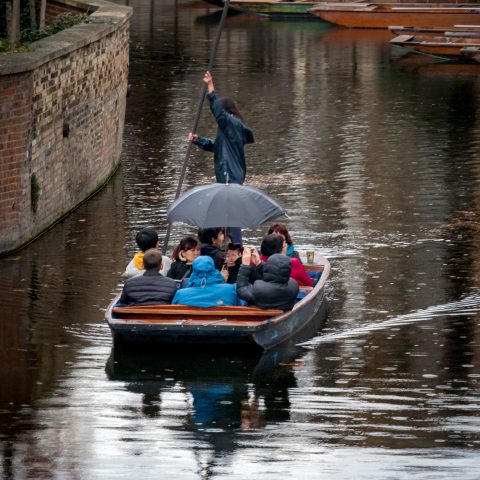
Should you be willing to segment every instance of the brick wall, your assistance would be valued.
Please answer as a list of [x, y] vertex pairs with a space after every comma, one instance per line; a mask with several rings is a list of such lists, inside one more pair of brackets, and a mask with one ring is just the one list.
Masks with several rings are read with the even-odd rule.
[[[0, 254], [13, 251], [30, 241], [80, 204], [109, 178], [118, 166], [122, 142], [128, 75], [129, 9], [113, 6], [125, 14], [123, 18], [117, 12], [108, 18], [109, 3], [96, 0], [94, 7], [102, 6], [102, 18], [107, 20], [102, 24], [97, 23], [80, 25], [38, 42], [41, 48], [29, 54], [13, 54], [0, 58]], [[64, 52], [67, 40], [71, 46]]]
[[27, 164], [31, 124], [32, 98], [32, 72], [22, 74], [1, 76], [0, 81], [0, 212], [0, 239], [18, 237], [20, 230], [20, 224], [23, 220], [21, 214], [24, 202], [29, 202], [27, 187], [28, 179]]

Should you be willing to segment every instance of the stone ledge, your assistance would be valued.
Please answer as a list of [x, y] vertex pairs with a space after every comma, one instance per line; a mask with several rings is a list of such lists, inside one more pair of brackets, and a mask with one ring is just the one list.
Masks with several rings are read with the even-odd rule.
[[91, 23], [79, 24], [31, 44], [28, 52], [5, 54], [0, 55], [0, 76], [30, 71], [58, 57], [62, 56], [103, 38], [116, 30], [129, 19], [132, 14], [132, 8], [115, 4], [101, 0], [55, 0], [60, 3], [82, 9], [86, 12], [94, 11], [89, 17]]

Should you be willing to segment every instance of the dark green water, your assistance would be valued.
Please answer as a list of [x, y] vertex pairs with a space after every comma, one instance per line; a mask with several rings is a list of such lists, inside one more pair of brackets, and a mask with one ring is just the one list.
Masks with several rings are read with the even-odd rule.
[[[163, 232], [166, 211], [174, 193], [219, 16], [202, 3], [132, 0], [130, 84], [122, 168], [109, 185], [97, 196], [24, 251], [0, 261], [0, 479], [246, 478], [391, 479], [477, 479], [480, 442], [480, 228], [480, 65], [435, 64], [430, 58], [406, 57], [389, 47], [387, 32], [338, 30], [318, 21], [271, 21], [249, 15], [228, 18], [213, 74], [218, 92], [235, 97], [258, 141], [248, 148], [248, 184], [263, 188], [289, 210], [289, 229], [297, 246], [319, 248], [332, 262], [328, 294], [331, 311], [327, 326], [304, 346], [266, 357], [156, 352], [118, 355], [111, 350], [110, 334], [102, 316], [108, 303], [121, 288], [121, 273], [135, 250], [134, 235], [142, 226], [153, 225]], [[190, 164], [187, 187], [214, 180], [210, 156], [195, 151]], [[214, 123], [206, 108], [198, 131], [213, 136]], [[245, 233], [251, 244], [258, 244], [262, 229]], [[172, 238], [192, 230], [176, 225]]]

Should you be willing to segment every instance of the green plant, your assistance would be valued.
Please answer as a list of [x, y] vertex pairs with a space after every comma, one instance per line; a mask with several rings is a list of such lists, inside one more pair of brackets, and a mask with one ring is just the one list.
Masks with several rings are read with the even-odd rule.
[[80, 23], [88, 23], [89, 18], [88, 14], [82, 14], [74, 15], [70, 13], [65, 13], [67, 14], [60, 15], [54, 23], [40, 30], [33, 31], [29, 29], [26, 29], [21, 32], [21, 39], [22, 43], [31, 43], [52, 35], [69, 28]]

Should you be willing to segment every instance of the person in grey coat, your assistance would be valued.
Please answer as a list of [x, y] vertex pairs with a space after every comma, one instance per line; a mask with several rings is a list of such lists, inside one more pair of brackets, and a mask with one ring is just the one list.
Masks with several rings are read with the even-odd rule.
[[251, 253], [250, 248], [244, 247], [242, 258], [242, 264], [239, 271], [237, 279], [237, 293], [240, 298], [246, 301], [249, 305], [258, 307], [264, 309], [272, 309], [289, 310], [293, 308], [299, 289], [298, 283], [290, 278], [291, 270], [291, 263], [289, 258], [284, 255], [279, 254], [275, 254], [269, 257], [268, 261], [263, 268], [263, 280], [256, 280], [252, 285], [249, 281], [251, 266]]
[[163, 276], [159, 273], [162, 263], [162, 253], [158, 250], [153, 248], [146, 251], [143, 257], [143, 261], [145, 272], [141, 275], [128, 279], [125, 284], [120, 298], [118, 303], [129, 306], [134, 305], [163, 304], [171, 303], [174, 295], [176, 293], [177, 287], [175, 280]]

